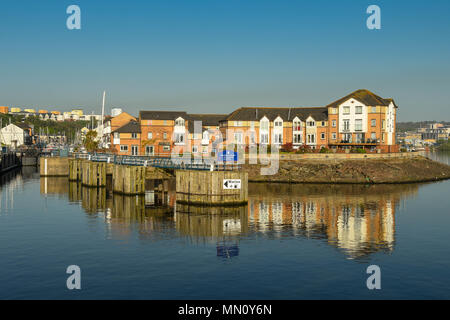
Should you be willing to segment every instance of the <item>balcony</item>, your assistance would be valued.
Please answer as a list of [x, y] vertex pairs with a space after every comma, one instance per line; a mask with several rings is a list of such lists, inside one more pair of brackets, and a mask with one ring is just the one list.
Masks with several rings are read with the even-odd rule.
[[369, 146], [375, 146], [380, 144], [380, 140], [378, 139], [359, 139], [354, 141], [350, 140], [343, 140], [335, 142], [330, 142], [329, 144], [331, 145], [335, 145], [340, 146], [338, 145], [351, 146], [364, 146], [362, 145]]

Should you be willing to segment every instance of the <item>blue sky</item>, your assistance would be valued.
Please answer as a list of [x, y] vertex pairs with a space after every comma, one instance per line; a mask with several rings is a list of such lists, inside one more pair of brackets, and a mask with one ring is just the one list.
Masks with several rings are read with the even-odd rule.
[[[184, 110], [194, 113], [227, 113], [241, 106], [324, 106], [356, 89], [366, 88], [384, 97], [393, 97], [400, 106], [399, 120], [450, 120], [450, 0], [418, 1], [392, 0], [388, 1], [328, 0], [305, 1], [265, 0], [182, 0], [137, 1], [73, 0], [10, 1], [2, 0], [0, 4], [0, 105], [66, 110], [81, 106], [88, 112], [100, 112], [102, 90], [107, 90], [107, 107], [122, 107], [134, 114], [143, 109]], [[366, 29], [366, 8], [373, 3], [381, 7], [382, 30]], [[66, 8], [72, 4], [80, 5], [82, 30], [66, 29]]]

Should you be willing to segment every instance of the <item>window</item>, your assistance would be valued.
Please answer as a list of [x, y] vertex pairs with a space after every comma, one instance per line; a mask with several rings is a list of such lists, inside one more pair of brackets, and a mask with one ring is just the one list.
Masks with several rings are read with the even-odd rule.
[[372, 119], [371, 121], [371, 125], [372, 127], [376, 127], [376, 119]]
[[283, 135], [278, 133], [274, 134], [274, 143], [277, 144], [282, 144], [283, 142]]
[[293, 124], [293, 130], [296, 131], [301, 131], [301, 122], [299, 121], [294, 121]]
[[132, 145], [131, 148], [131, 154], [134, 155], [138, 155], [138, 146], [136, 145]]
[[114, 139], [119, 139], [120, 138], [120, 134], [117, 132], [115, 132], [114, 135]]
[[374, 132], [371, 133], [371, 138], [372, 140], [376, 140], [376, 133]]
[[183, 144], [184, 142], [184, 133], [175, 133], [175, 143]]
[[152, 132], [148, 132], [147, 135], [148, 139], [151, 140], [152, 138]]
[[276, 126], [274, 127], [282, 127], [283, 126], [283, 122], [281, 121], [275, 121], [274, 125]]
[[324, 140], [325, 140], [325, 133], [321, 133], [321, 139]]
[[256, 142], [255, 136], [255, 132], [253, 131], [251, 131], [250, 134], [250, 142], [251, 144], [255, 144]]
[[120, 145], [120, 151], [123, 152], [128, 152], [128, 145]]
[[360, 119], [356, 119], [355, 122], [355, 131], [362, 131], [362, 120]]
[[163, 151], [170, 151], [170, 146], [163, 146]]
[[146, 155], [153, 155], [154, 151], [154, 147], [152, 146], [146, 146], [146, 150], [145, 151]]
[[336, 127], [336, 120], [332, 120], [332, 127]]
[[322, 120], [321, 126], [324, 127], [325, 126], [325, 122], [323, 121]]
[[344, 120], [343, 121], [343, 131], [349, 131], [350, 129], [350, 120], [346, 119]]
[[234, 141], [237, 143], [241, 144], [242, 142], [242, 133], [234, 133]]
[[352, 142], [352, 134], [344, 134], [343, 139], [345, 142], [350, 143]]
[[298, 144], [302, 143], [302, 138], [301, 134], [293, 134], [293, 142], [294, 144]]
[[316, 143], [315, 142], [315, 134], [308, 134], [307, 137], [307, 143], [312, 144]]
[[382, 129], [386, 128], [385, 127], [385, 120], [382, 120]]
[[334, 131], [332, 134], [332, 139], [335, 140], [337, 139], [337, 135]]
[[185, 124], [185, 123], [184, 119], [180, 118], [181, 119], [177, 119], [175, 122], [175, 126], [184, 126]]
[[192, 146], [192, 153], [197, 153], [198, 151], [198, 146]]
[[344, 106], [343, 109], [343, 114], [350, 114], [350, 107], [348, 106]]
[[371, 109], [372, 113], [376, 113], [376, 106], [375, 106], [371, 108], [372, 110]]
[[385, 133], [382, 133], [382, 142], [386, 141], [385, 140]]
[[355, 111], [356, 114], [362, 114], [362, 106], [356, 106]]
[[265, 120], [261, 120], [260, 124], [261, 130], [265, 130], [265, 131], [269, 130], [269, 122]]
[[163, 134], [163, 138], [164, 140], [167, 139], [167, 134], [165, 131]]
[[267, 144], [269, 143], [268, 134], [269, 133], [261, 133], [260, 138], [260, 143], [263, 144]]
[[310, 127], [314, 127], [315, 126], [315, 122], [314, 121], [311, 121], [307, 122], [307, 125]]
[[137, 133], [131, 133], [131, 138], [133, 139], [137, 139]]

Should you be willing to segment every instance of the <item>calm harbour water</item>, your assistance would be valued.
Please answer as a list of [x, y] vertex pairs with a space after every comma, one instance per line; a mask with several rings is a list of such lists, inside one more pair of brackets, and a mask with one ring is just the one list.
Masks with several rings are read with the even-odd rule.
[[[0, 204], [0, 299], [241, 299], [367, 299], [450, 298], [450, 181], [426, 184], [363, 186], [250, 184], [248, 206], [240, 209], [220, 209], [227, 212], [207, 214], [194, 213], [192, 209], [173, 206], [174, 193], [169, 193], [168, 206], [159, 206], [158, 196], [136, 197], [113, 196], [104, 190], [87, 189], [61, 178], [40, 179], [36, 169], [25, 168], [18, 172], [10, 172], [2, 177]], [[381, 267], [383, 289], [371, 292], [366, 286], [366, 268], [373, 263]], [[67, 290], [66, 285], [68, 265], [79, 265], [82, 273], [81, 290]], [[432, 154], [434, 158], [447, 163], [450, 158], [449, 154]]]

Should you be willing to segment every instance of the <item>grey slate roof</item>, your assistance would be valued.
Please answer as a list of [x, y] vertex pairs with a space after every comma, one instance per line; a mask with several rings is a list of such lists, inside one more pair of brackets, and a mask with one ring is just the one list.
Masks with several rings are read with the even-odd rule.
[[140, 111], [139, 116], [140, 120], [174, 120], [178, 118], [178, 117], [182, 117], [184, 119], [188, 118], [187, 117], [187, 113], [182, 111]]
[[323, 107], [298, 108], [288, 108], [284, 107], [282, 108], [260, 107], [244, 107], [236, 110], [229, 115], [225, 120], [238, 121], [260, 121], [265, 115], [270, 121], [274, 121], [279, 115], [284, 121], [292, 121], [296, 117], [304, 121], [311, 115], [315, 120], [319, 121], [326, 120], [328, 116], [327, 108]]
[[351, 93], [346, 96], [335, 101], [326, 106], [329, 107], [337, 107], [348, 99], [353, 98], [358, 101], [368, 106], [388, 106], [392, 102], [394, 103], [395, 107], [399, 107], [395, 103], [393, 99], [389, 98], [388, 99], [382, 98], [368, 90], [364, 89], [360, 89]]
[[141, 133], [140, 125], [141, 124], [135, 121], [131, 121], [129, 122], [123, 126], [113, 131], [113, 133], [117, 132], [118, 133]]

